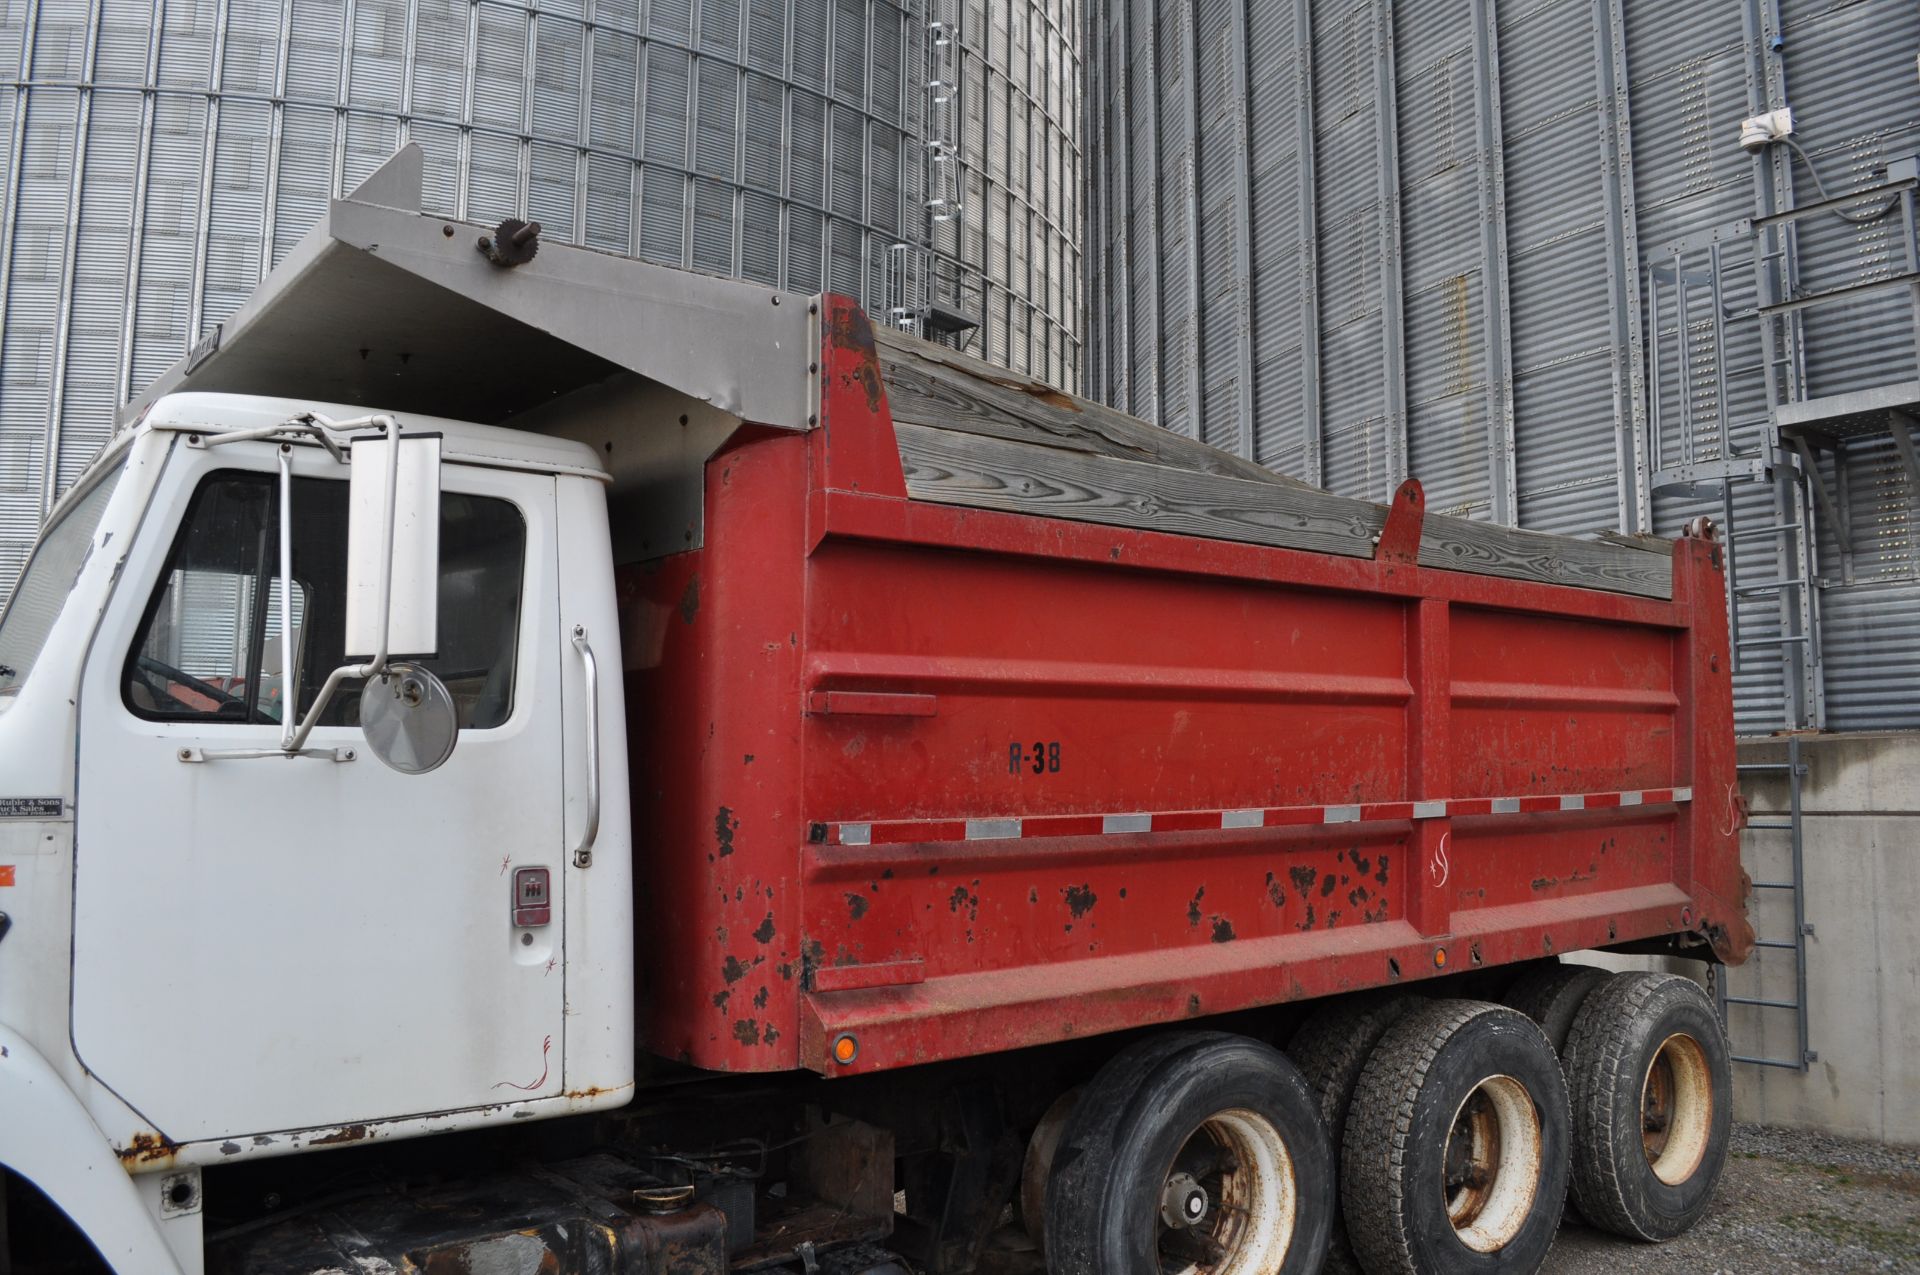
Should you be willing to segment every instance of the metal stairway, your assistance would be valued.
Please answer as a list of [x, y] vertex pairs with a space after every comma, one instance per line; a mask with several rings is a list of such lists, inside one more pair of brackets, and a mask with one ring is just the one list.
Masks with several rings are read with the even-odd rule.
[[[1788, 808], [1756, 817], [1748, 828], [1759, 837], [1786, 835], [1786, 874], [1754, 881], [1757, 898], [1790, 900], [1791, 935], [1762, 934], [1760, 959], [1739, 972], [1716, 970], [1715, 991], [1724, 1021], [1731, 1006], [1752, 1011], [1734, 1019], [1760, 1032], [1764, 1014], [1793, 1014], [1795, 1047], [1782, 1053], [1736, 1046], [1738, 1062], [1803, 1071], [1818, 1056], [1810, 1046], [1807, 999], [1808, 926], [1803, 885], [1804, 831], [1801, 800], [1807, 769], [1795, 731], [1821, 730], [1826, 722], [1821, 649], [1820, 590], [1854, 580], [1847, 449], [1863, 439], [1888, 439], [1915, 488], [1920, 490], [1920, 237], [1915, 236], [1920, 164], [1907, 159], [1890, 163], [1882, 179], [1863, 189], [1794, 206], [1790, 179], [1779, 166], [1760, 215], [1688, 234], [1650, 253], [1646, 274], [1649, 491], [1680, 502], [1715, 501], [1725, 530], [1733, 662], [1746, 732], [1788, 733], [1788, 760], [1739, 767], [1748, 777], [1785, 777]], [[1900, 297], [1912, 332], [1910, 379], [1840, 394], [1812, 395], [1804, 367], [1809, 312]], [[1881, 259], [1861, 252], [1845, 263], [1806, 259], [1821, 237], [1803, 223], [1830, 216], [1886, 227], [1889, 250]], [[1792, 995], [1780, 992], [1782, 960], [1793, 962]], [[1822, 577], [1820, 552], [1824, 546], [1839, 580]], [[1777, 705], [1777, 714], [1754, 707], [1755, 699]], [[1820, 278], [1818, 288], [1802, 287], [1803, 276]]]

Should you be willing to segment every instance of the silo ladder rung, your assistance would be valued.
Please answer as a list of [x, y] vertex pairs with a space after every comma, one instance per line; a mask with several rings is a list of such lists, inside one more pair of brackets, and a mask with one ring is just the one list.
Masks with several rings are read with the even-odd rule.
[[1726, 998], [1726, 1003], [1732, 1005], [1741, 1005], [1764, 1008], [1795, 1010], [1801, 1008], [1796, 1002], [1762, 998], [1737, 997], [1729, 994]]

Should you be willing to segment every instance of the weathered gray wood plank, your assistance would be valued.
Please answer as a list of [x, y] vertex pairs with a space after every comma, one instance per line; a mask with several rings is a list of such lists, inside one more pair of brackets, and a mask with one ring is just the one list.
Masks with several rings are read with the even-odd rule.
[[[1379, 505], [1314, 489], [1278, 485], [915, 424], [896, 423], [908, 492], [913, 499], [1364, 558], [1371, 558], [1386, 512]], [[1432, 515], [1424, 522], [1419, 564], [1426, 567], [1664, 598], [1671, 597], [1671, 560], [1659, 554], [1599, 541], [1584, 541]]]
[[911, 424], [896, 424], [908, 491], [914, 499], [1364, 558], [1370, 557], [1385, 514], [1381, 506], [1318, 491], [1018, 443], [966, 433]]
[[1603, 529], [1597, 533], [1598, 537], [1607, 542], [1671, 558], [1674, 552], [1674, 542], [1667, 538], [1644, 534], [1624, 534], [1613, 530]]
[[1629, 546], [1526, 531], [1489, 523], [1433, 515], [1424, 519], [1419, 566], [1631, 594], [1665, 600], [1672, 597], [1672, 558]]
[[878, 329], [875, 335], [894, 420], [1015, 441], [1029, 441], [1086, 453], [1196, 470], [1264, 483], [1311, 488], [1248, 461], [1019, 374], [890, 329]]

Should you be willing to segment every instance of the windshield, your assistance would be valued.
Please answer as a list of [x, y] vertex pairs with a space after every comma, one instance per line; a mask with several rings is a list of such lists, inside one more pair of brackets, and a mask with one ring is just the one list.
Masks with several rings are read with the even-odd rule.
[[0, 617], [0, 698], [15, 694], [25, 681], [88, 555], [93, 535], [124, 467], [117, 465], [99, 477], [77, 500], [71, 502], [42, 536]]

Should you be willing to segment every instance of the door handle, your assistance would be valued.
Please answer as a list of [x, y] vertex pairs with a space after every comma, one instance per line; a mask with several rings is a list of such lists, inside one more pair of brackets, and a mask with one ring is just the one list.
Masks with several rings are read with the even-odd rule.
[[574, 625], [572, 632], [572, 644], [579, 653], [583, 663], [586, 704], [586, 766], [588, 789], [587, 821], [581, 840], [573, 850], [572, 861], [577, 868], [590, 868], [600, 822], [601, 793], [597, 663], [583, 625]]

